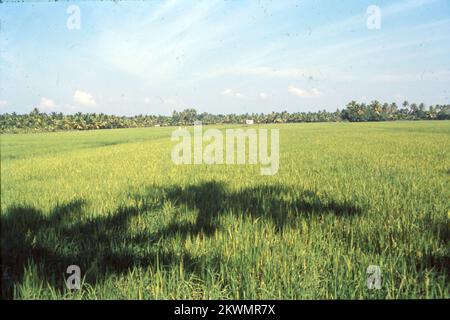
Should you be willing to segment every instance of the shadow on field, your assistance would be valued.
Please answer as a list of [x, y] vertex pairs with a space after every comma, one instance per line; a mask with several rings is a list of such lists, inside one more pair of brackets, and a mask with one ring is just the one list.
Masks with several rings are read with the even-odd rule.
[[[450, 278], [450, 258], [448, 252], [435, 253], [437, 252], [429, 252], [422, 257], [416, 264], [416, 268], [419, 270], [432, 270], [432, 271], [445, 276], [446, 278]], [[433, 236], [436, 236], [443, 248], [449, 248], [450, 238], [450, 234], [449, 225], [447, 220], [445, 217], [441, 220], [439, 220], [434, 223], [427, 219], [423, 220], [423, 223]]]
[[193, 266], [193, 261], [189, 255], [176, 255], [170, 252], [146, 250], [152, 247], [156, 239], [151, 234], [146, 237], [134, 238], [128, 234], [129, 219], [134, 216], [147, 213], [144, 208], [132, 207], [123, 208], [104, 217], [82, 219], [84, 201], [76, 200], [61, 206], [55, 207], [49, 215], [44, 215], [41, 211], [28, 207], [11, 207], [1, 218], [1, 249], [2, 299], [13, 299], [13, 284], [23, 280], [25, 269], [32, 262], [39, 270], [31, 270], [37, 275], [58, 290], [62, 289], [65, 284], [66, 270], [69, 265], [78, 265], [82, 271], [85, 281], [91, 284], [102, 281], [110, 275], [125, 272], [134, 266], [154, 265], [156, 261], [164, 266], [182, 261], [187, 266]]
[[[146, 193], [134, 196], [135, 206], [123, 208], [104, 216], [91, 216], [85, 207], [86, 203], [80, 199], [55, 207], [48, 215], [32, 207], [15, 206], [7, 208], [1, 216], [1, 249], [2, 299], [13, 299], [13, 284], [22, 282], [25, 269], [31, 261], [37, 268], [31, 271], [50, 284], [57, 290], [61, 290], [64, 286], [66, 268], [72, 264], [80, 266], [86, 282], [93, 284], [100, 282], [112, 275], [125, 273], [135, 266], [147, 266], [165, 268], [181, 264], [186, 272], [201, 275], [207, 269], [219, 268], [222, 257], [194, 257], [186, 251], [175, 252], [166, 241], [176, 237], [183, 239], [191, 235], [209, 236], [220, 228], [219, 219], [221, 214], [245, 215], [254, 218], [271, 219], [277, 231], [281, 232], [290, 223], [291, 215], [325, 213], [338, 215], [357, 214], [361, 209], [348, 203], [341, 203], [325, 197], [319, 197], [312, 191], [296, 192], [282, 186], [259, 186], [232, 191], [224, 184], [216, 182], [206, 182], [185, 187], [174, 186], [164, 187], [149, 187]], [[179, 222], [175, 219], [153, 232], [142, 232], [137, 235], [130, 234], [130, 218], [155, 214], [168, 202], [175, 206], [184, 206], [198, 212], [194, 223]]]
[[329, 198], [320, 197], [315, 193], [309, 190], [298, 193], [286, 187], [278, 185], [274, 186], [259, 186], [242, 189], [235, 191], [230, 191], [225, 184], [217, 182], [206, 182], [182, 188], [178, 186], [166, 187], [163, 194], [166, 201], [187, 207], [198, 211], [195, 223], [182, 224], [174, 222], [159, 231], [162, 236], [169, 236], [173, 234], [185, 235], [200, 234], [209, 235], [215, 232], [219, 225], [218, 219], [221, 214], [228, 213], [239, 215], [244, 215], [256, 218], [270, 219], [279, 233], [292, 222], [292, 214], [297, 215], [316, 214], [353, 215], [361, 212], [361, 208], [351, 204], [338, 202]]

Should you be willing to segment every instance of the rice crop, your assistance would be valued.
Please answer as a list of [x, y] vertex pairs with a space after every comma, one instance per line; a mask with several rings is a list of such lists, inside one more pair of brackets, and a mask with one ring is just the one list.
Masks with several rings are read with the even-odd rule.
[[[169, 156], [175, 143], [169, 139], [174, 128], [168, 127], [1, 135], [1, 244], [2, 298], [25, 299], [358, 299], [449, 298], [449, 177], [450, 121], [415, 122], [282, 124], [253, 126], [280, 129], [280, 165], [278, 173], [272, 176], [261, 176], [257, 165], [175, 165]], [[80, 265], [82, 276], [81, 290], [71, 290], [65, 286], [68, 265]], [[371, 290], [367, 287], [367, 268], [371, 265], [379, 266], [381, 273], [381, 289]]]

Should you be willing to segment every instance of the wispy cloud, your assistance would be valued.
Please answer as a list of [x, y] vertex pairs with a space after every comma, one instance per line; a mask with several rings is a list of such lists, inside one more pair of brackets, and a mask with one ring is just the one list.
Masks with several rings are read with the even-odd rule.
[[320, 97], [324, 94], [321, 91], [316, 88], [306, 89], [302, 89], [291, 85], [288, 87], [288, 91], [293, 94], [300, 97], [305, 98], [315, 98]]
[[266, 92], [261, 92], [260, 94], [259, 92], [259, 97], [264, 100], [268, 99], [269, 98], [269, 94], [265, 93]]
[[[269, 111], [282, 108], [293, 110], [325, 107], [333, 110], [349, 100], [362, 96], [389, 100], [397, 91], [412, 101], [414, 97], [429, 103], [442, 103], [448, 100], [450, 36], [447, 31], [450, 26], [449, 4], [447, 0], [429, 0], [381, 1], [382, 26], [380, 30], [368, 30], [366, 26], [366, 8], [369, 2], [297, 1], [257, 1], [238, 4], [234, 1], [197, 1], [193, 3], [180, 0], [167, 1], [82, 3], [82, 29], [76, 32], [50, 27], [58, 24], [65, 5], [58, 3], [45, 10], [39, 6], [29, 6], [23, 11], [23, 4], [9, 3], [0, 13], [2, 24], [0, 60], [1, 88], [2, 110], [28, 111], [37, 103], [48, 109], [95, 112], [109, 112], [129, 114], [150, 112], [168, 114], [171, 110], [192, 107], [208, 112]], [[46, 17], [47, 25], [28, 18], [32, 15]], [[48, 95], [44, 100], [40, 101], [42, 95]]]
[[48, 98], [42, 97], [41, 97], [39, 105], [39, 108], [46, 110], [49, 110], [56, 106], [53, 100]]
[[224, 89], [226, 90], [222, 91], [222, 95], [229, 96], [233, 97], [242, 98], [245, 96], [239, 92], [234, 91], [230, 89]]
[[81, 90], [76, 90], [73, 96], [73, 101], [77, 104], [83, 106], [95, 106], [96, 104], [96, 102], [92, 94]]
[[407, 1], [403, 1], [388, 5], [382, 8], [382, 12], [384, 16], [393, 15], [402, 13], [425, 6], [429, 5], [436, 2], [436, 0], [411, 0]]
[[369, 77], [369, 81], [374, 82], [390, 83], [395, 82], [405, 83], [412, 82], [421, 82], [425, 81], [430, 82], [439, 82], [450, 83], [450, 71], [443, 70], [438, 72], [429, 72], [425, 71], [418, 73], [384, 73], [374, 74]]
[[238, 67], [224, 68], [215, 72], [214, 75], [217, 76], [231, 75], [242, 76], [256, 76], [279, 77], [304, 77], [311, 72], [304, 69], [296, 68], [279, 68], [262, 66], [248, 67], [250, 66], [244, 67], [243, 65], [242, 67]]

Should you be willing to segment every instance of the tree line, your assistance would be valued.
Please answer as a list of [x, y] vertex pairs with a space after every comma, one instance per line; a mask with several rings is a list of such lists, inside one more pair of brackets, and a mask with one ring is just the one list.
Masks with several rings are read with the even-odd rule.
[[404, 102], [400, 107], [395, 103], [382, 103], [375, 101], [368, 104], [351, 101], [344, 109], [333, 112], [324, 111], [312, 112], [298, 112], [290, 113], [286, 111], [266, 114], [261, 113], [231, 114], [213, 114], [205, 112], [199, 113], [194, 109], [186, 109], [180, 112], [174, 111], [171, 116], [153, 115], [119, 116], [100, 113], [79, 113], [68, 115], [56, 112], [44, 113], [35, 108], [30, 113], [24, 114], [8, 113], [0, 114], [0, 133], [12, 133], [34, 131], [88, 130], [97, 129], [130, 128], [160, 126], [170, 126], [191, 125], [195, 121], [200, 121], [204, 124], [243, 124], [248, 118], [259, 124], [270, 123], [326, 122], [348, 121], [353, 122], [377, 121], [414, 120], [450, 120], [450, 105], [437, 105], [426, 107], [423, 103], [419, 104]]

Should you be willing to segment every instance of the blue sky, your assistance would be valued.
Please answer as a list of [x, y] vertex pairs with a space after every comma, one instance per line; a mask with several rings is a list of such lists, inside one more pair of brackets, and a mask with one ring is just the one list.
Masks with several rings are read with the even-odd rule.
[[[246, 1], [240, 0], [218, 1], [104, 1], [0, 3], [0, 112], [29, 112], [34, 106], [48, 112], [99, 112], [122, 115], [145, 114], [169, 114], [173, 111], [193, 107], [202, 112], [227, 113], [334, 110], [343, 107], [351, 100], [369, 102], [374, 99], [400, 103], [404, 100], [434, 104], [450, 103], [450, 0], [358, 1]], [[367, 7], [377, 5], [381, 11], [381, 29], [367, 28]], [[80, 29], [67, 29], [67, 9], [71, 4], [80, 7]]]

